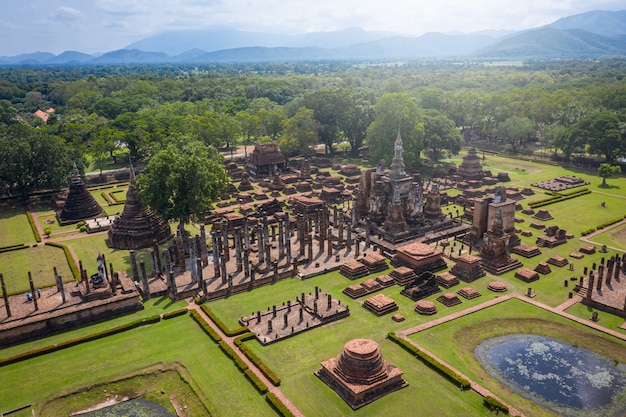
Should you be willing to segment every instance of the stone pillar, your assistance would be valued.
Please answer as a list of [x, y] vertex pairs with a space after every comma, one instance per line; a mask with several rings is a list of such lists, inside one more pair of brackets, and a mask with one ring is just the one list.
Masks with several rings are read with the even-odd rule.
[[224, 283], [228, 277], [229, 283], [231, 282], [230, 276], [227, 275], [227, 265], [225, 261], [221, 259], [220, 263], [221, 269], [222, 283]]
[[365, 232], [365, 249], [369, 249], [370, 245], [370, 240], [371, 240], [370, 236], [371, 230], [371, 221], [368, 217]]
[[144, 299], [150, 299], [150, 290], [146, 272], [145, 264], [143, 260], [141, 260], [140, 263], [141, 274], [143, 291]]
[[262, 225], [261, 223], [257, 224], [258, 249], [258, 253], [259, 263], [263, 263], [264, 259], [265, 249], [265, 244], [263, 236]]
[[[136, 256], [135, 252], [131, 250], [130, 252], [130, 256], [132, 272], [133, 281], [138, 282], [139, 282], [139, 274], [136, 260]], [[82, 264], [80, 267], [81, 271], [82, 269]]]
[[308, 244], [308, 259], [309, 263], [312, 262], [313, 258], [313, 239], [311, 235], [307, 236]]
[[156, 239], [153, 242], [155, 257], [155, 269], [157, 274], [162, 274], [163, 270], [158, 243]]
[[166, 274], [172, 266], [171, 263], [170, 254], [169, 250], [165, 249], [164, 251], [163, 249], [163, 257], [164, 261], [163, 270]]
[[302, 214], [298, 214], [297, 227], [297, 236], [299, 244], [299, 255], [304, 257], [305, 253], [305, 233], [304, 218]]
[[338, 210], [337, 206], [333, 206], [333, 223], [334, 227], [337, 227], [338, 221]]
[[235, 250], [236, 262], [236, 271], [238, 272], [242, 271], [242, 258], [241, 235], [241, 229], [239, 228], [235, 228], [234, 233]]
[[292, 261], [291, 244], [290, 232], [286, 228], [286, 232], [285, 235], [287, 240], [286, 241], [286, 262], [288, 266]]
[[351, 250], [352, 246], [352, 230], [349, 226], [347, 229], [347, 249], [350, 250]]
[[587, 298], [591, 299], [594, 288], [595, 278], [593, 271], [589, 276]]
[[271, 243], [270, 245], [269, 239], [266, 238], [266, 240], [264, 244], [265, 254], [265, 264], [269, 267], [271, 263]]
[[11, 317], [11, 312], [5, 283], [2, 272], [1, 274], [0, 272], [0, 284], [2, 288], [3, 296], [5, 307], [7, 313], [7, 317]]
[[274, 242], [276, 241], [276, 225], [271, 225], [271, 241]]
[[351, 229], [354, 230], [358, 225], [358, 223], [357, 202], [355, 198], [353, 198], [352, 203], [352, 210], [351, 208], [352, 220]]
[[33, 281], [32, 276], [30, 271], [28, 271], [28, 275], [29, 283], [31, 291], [32, 297], [34, 303], [35, 311], [38, 311], [39, 307], [38, 309], [37, 293], [36, 293]]
[[[119, 280], [119, 275], [117, 272], [111, 272], [111, 281], [110, 285], [111, 285], [112, 294], [116, 296], [117, 288], [117, 284]], [[62, 295], [63, 303], [65, 303], [65, 294], [63, 290]], [[112, 271], [112, 263], [111, 265], [111, 271]], [[61, 282], [61, 287], [62, 285], [62, 280]]]
[[215, 232], [212, 232], [213, 252], [214, 277], [219, 277], [221, 276], [220, 269], [220, 264], [219, 249], [220, 245], [219, 240]]
[[315, 234], [318, 235], [319, 235], [320, 231], [320, 224], [321, 214], [320, 209], [316, 209], [315, 214]]
[[168, 276], [167, 282], [168, 286], [173, 298], [176, 298], [177, 294], [177, 288], [173, 268], [170, 267], [168, 271], [167, 272], [167, 278]]
[[278, 242], [279, 252], [278, 259], [282, 259], [283, 258], [285, 254], [284, 253], [285, 240], [284, 231], [283, 221], [279, 220], [278, 227]]
[[199, 286], [202, 287], [204, 283], [203, 277], [202, 266], [202, 259], [201, 257], [197, 257], [196, 259], [197, 279], [198, 277]]
[[230, 260], [230, 251], [229, 247], [228, 230], [228, 223], [226, 220], [222, 220], [221, 225], [221, 230], [223, 247], [223, 251], [224, 261], [227, 262]]
[[178, 235], [175, 239], [175, 253], [176, 263], [179, 268], [181, 273], [186, 271], [185, 254], [184, 249], [184, 245], [182, 236]]
[[197, 255], [196, 254], [196, 249], [192, 238], [189, 242], [190, 265], [191, 281], [192, 284], [197, 283], [197, 271], [195, 259]]
[[357, 259], [360, 255], [360, 240], [358, 237], [355, 242], [356, 246], [355, 247], [355, 257], [357, 257]]
[[253, 266], [250, 270], [250, 285], [253, 289], [254, 288], [256, 273], [256, 271]]
[[249, 253], [249, 249], [247, 246], [243, 248], [243, 261], [244, 277], [247, 279], [249, 277], [250, 273], [249, 256], [248, 251]]
[[332, 241], [333, 237], [332, 230], [329, 226], [327, 234], [328, 238], [328, 242], [327, 255], [330, 256], [332, 255]]
[[207, 240], [205, 226], [206, 225], [202, 224], [200, 226], [200, 231], [201, 253], [202, 263], [203, 267], [209, 266], [208, 265], [208, 257]]

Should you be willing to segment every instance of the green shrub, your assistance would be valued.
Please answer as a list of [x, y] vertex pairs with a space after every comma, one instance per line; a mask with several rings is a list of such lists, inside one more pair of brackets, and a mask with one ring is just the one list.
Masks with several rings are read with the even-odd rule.
[[209, 317], [220, 329], [224, 334], [230, 337], [236, 336], [244, 333], [248, 332], [248, 327], [244, 326], [237, 328], [231, 330], [228, 326], [219, 319], [206, 304], [202, 304], [201, 308]]
[[599, 225], [594, 229], [596, 230], [600, 230], [604, 228], [614, 224], [623, 220], [624, 219], [623, 215], [622, 217], [618, 217], [610, 220]]
[[248, 366], [237, 354], [224, 340], [219, 340], [218, 344], [221, 350], [232, 360], [233, 360], [238, 369], [242, 372], [248, 369]]
[[37, 242], [41, 242], [41, 237], [38, 231], [31, 213], [29, 210], [26, 210], [26, 213], [28, 221], [31, 227], [32, 232], [36, 241]]
[[257, 377], [252, 370], [248, 369], [247, 369], [243, 371], [244, 375], [249, 379], [258, 391], [262, 394], [264, 394], [268, 392], [268, 387], [262, 382], [260, 378]]
[[281, 382], [280, 378], [268, 367], [263, 363], [259, 357], [246, 346], [242, 344], [239, 348], [249, 360], [253, 362], [259, 369], [268, 380], [275, 386], [279, 386]]
[[49, 237], [52, 232], [52, 228], [48, 226], [46, 227], [45, 227], [43, 231], [47, 238], [48, 237]]
[[81, 280], [80, 272], [77, 267], [75, 263], [71, 253], [68, 247], [62, 244], [53, 242], [46, 242], [45, 244], [50, 246], [57, 247], [63, 249], [65, 256], [73, 276], [74, 280]]
[[12, 356], [0, 359], [0, 366], [3, 366], [29, 359], [87, 342], [96, 340], [132, 329], [150, 324], [157, 323], [160, 321], [160, 316], [156, 315], [138, 320], [98, 332], [80, 337], [67, 340], [56, 344], [50, 345], [35, 349]]
[[410, 353], [414, 355], [430, 367], [449, 379], [451, 381], [457, 384], [463, 390], [469, 389], [471, 385], [469, 381], [461, 376], [426, 353], [416, 347], [404, 339], [397, 337], [394, 332], [390, 332], [387, 337]]
[[80, 221], [76, 224], [76, 228], [80, 229], [81, 227], [85, 226], [85, 222], [84, 221]]
[[554, 192], [552, 197], [530, 203], [529, 202], [529, 207], [534, 208], [539, 208], [551, 204], [558, 202], [564, 201], [584, 195], [591, 193], [591, 191], [586, 188], [568, 192], [558, 193]]
[[0, 247], [0, 253], [8, 252], [18, 250], [26, 249], [29, 247], [24, 244], [23, 243], [21, 244], [8, 246], [4, 247]]
[[165, 320], [176, 317], [184, 315], [188, 313], [188, 309], [186, 308], [179, 308], [181, 309], [174, 310], [169, 312], [163, 313], [162, 317], [164, 321]]
[[194, 298], [194, 303], [198, 305], [199, 305], [203, 304], [203, 300], [202, 297], [198, 296]]
[[190, 310], [190, 314], [192, 318], [196, 321], [210, 338], [216, 343], [222, 340], [221, 336], [215, 332], [207, 322], [202, 318], [198, 312], [194, 310]]
[[235, 345], [238, 347], [243, 343], [246, 341], [250, 340], [255, 339], [255, 337], [254, 333], [250, 332], [248, 332], [238, 337], [234, 340]]
[[268, 392], [266, 395], [266, 399], [279, 414], [284, 417], [293, 417], [293, 414], [275, 394]]
[[81, 226], [79, 229], [80, 232], [85, 233], [87, 230], [86, 226]]
[[595, 228], [591, 228], [589, 229], [588, 229], [582, 232], [581, 235], [584, 236], [588, 235], [592, 233], [596, 230]]
[[486, 396], [482, 399], [484, 404], [491, 412], [495, 411], [498, 413], [502, 412], [504, 414], [509, 414], [509, 410], [508, 407], [501, 403], [501, 402], [490, 396]]

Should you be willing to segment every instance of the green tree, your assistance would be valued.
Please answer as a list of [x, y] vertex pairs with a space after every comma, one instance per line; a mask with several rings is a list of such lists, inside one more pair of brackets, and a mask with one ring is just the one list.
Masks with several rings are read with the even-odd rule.
[[[26, 197], [31, 191], [46, 189], [58, 189], [66, 185], [72, 170], [73, 160], [76, 156], [61, 140], [36, 129], [21, 124], [17, 124], [9, 127], [0, 128], [0, 175], [0, 190], [9, 189]], [[76, 162], [82, 167], [82, 158]]]
[[285, 120], [284, 123], [283, 135], [279, 143], [281, 150], [289, 155], [301, 154], [306, 156], [314, 154], [314, 148], [318, 141], [318, 134], [319, 128], [318, 123], [313, 116], [313, 111], [304, 107], [300, 107], [294, 116]]
[[621, 167], [618, 165], [612, 165], [608, 163], [602, 163], [598, 168], [598, 175], [603, 179], [601, 187], [608, 187], [606, 180], [612, 176], [621, 173]]
[[346, 111], [349, 107], [350, 101], [345, 89], [337, 87], [327, 87], [307, 93], [303, 98], [302, 104], [313, 111], [314, 118], [318, 121], [318, 137], [325, 146], [325, 153], [334, 153], [333, 146], [340, 130], [340, 121], [344, 116]]
[[588, 145], [588, 150], [590, 154], [604, 155], [606, 163], [611, 163], [617, 158], [626, 155], [626, 136], [623, 132], [621, 116], [608, 112], [594, 112], [585, 116], [572, 127], [572, 134], [578, 136], [585, 138]]
[[17, 123], [17, 119], [18, 111], [9, 100], [0, 100], [0, 126], [4, 125], [6, 126]]
[[356, 155], [363, 144], [367, 135], [367, 130], [369, 126], [374, 119], [375, 114], [372, 102], [374, 101], [370, 94], [362, 90], [347, 89], [345, 93], [350, 102], [344, 110], [342, 117], [338, 120], [338, 124], [344, 136], [347, 138], [351, 148], [351, 154]]
[[508, 118], [496, 128], [496, 134], [510, 143], [514, 151], [516, 151], [518, 143], [521, 147], [524, 143], [524, 141], [531, 137], [535, 132], [535, 123], [526, 117], [513, 116]]
[[419, 118], [423, 121], [424, 131], [424, 147], [431, 150], [433, 159], [439, 160], [442, 150], [447, 150], [456, 155], [460, 151], [463, 140], [459, 131], [452, 120], [447, 117], [440, 111], [430, 109], [422, 112]]
[[424, 125], [419, 122], [418, 107], [411, 97], [405, 93], [387, 93], [378, 100], [375, 106], [375, 118], [368, 128], [366, 140], [373, 158], [374, 163], [383, 158], [389, 165], [393, 158], [394, 149], [393, 145], [399, 129], [403, 140], [404, 149], [403, 156], [407, 167], [417, 167], [420, 163], [420, 155], [423, 148], [424, 132]]
[[138, 193], [141, 201], [161, 216], [167, 221], [175, 219], [179, 221], [179, 231], [183, 231], [184, 225], [192, 221], [202, 221], [203, 217], [212, 207], [213, 203], [220, 193], [225, 190], [228, 179], [223, 164], [223, 158], [213, 146], [207, 146], [196, 140], [181, 140], [176, 143], [172, 143], [152, 157], [147, 166], [145, 173], [139, 176], [137, 180]]

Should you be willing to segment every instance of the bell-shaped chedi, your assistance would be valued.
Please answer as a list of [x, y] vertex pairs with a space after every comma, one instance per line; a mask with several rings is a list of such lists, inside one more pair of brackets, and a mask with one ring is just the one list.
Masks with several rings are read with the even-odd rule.
[[135, 187], [135, 178], [134, 171], [131, 166], [131, 179], [126, 198], [124, 209], [120, 215], [113, 223], [108, 233], [107, 243], [109, 247], [120, 249], [137, 249], [152, 246], [155, 241], [160, 244], [172, 237], [172, 233], [169, 225], [157, 214], [152, 211], [148, 208], [143, 206], [137, 197]]
[[361, 407], [408, 385], [403, 378], [403, 372], [388, 362], [381, 354], [378, 344], [374, 340], [364, 339], [355, 339], [346, 343], [342, 352], [337, 356], [321, 363], [321, 368], [314, 374], [341, 396], [343, 400], [354, 409]]
[[102, 217], [106, 215], [101, 207], [87, 189], [82, 179], [75, 163], [74, 163], [72, 179], [69, 186], [69, 190], [62, 210], [58, 215], [59, 222], [61, 225], [75, 223], [79, 221], [93, 218]]

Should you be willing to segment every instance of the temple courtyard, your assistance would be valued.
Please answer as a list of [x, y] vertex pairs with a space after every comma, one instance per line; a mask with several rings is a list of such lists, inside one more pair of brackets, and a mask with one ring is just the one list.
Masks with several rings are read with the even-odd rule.
[[[430, 315], [416, 313], [414, 300], [401, 294], [403, 286], [378, 277], [392, 274], [391, 258], [385, 261], [387, 268], [351, 279], [341, 273], [333, 251], [331, 273], [312, 260], [308, 266], [320, 274], [303, 279], [296, 274], [204, 303], [229, 329], [237, 329], [245, 316], [254, 322], [257, 311], [272, 314], [273, 305], [280, 309], [323, 288], [323, 300], [310, 306], [310, 310], [326, 308], [326, 297], [349, 310], [349, 315], [267, 345], [253, 338], [242, 343], [281, 379], [279, 387], [266, 383], [294, 415], [316, 416], [359, 415], [486, 415], [483, 396], [493, 396], [509, 406], [513, 415], [548, 416], [556, 415], [500, 385], [486, 373], [474, 357], [474, 348], [488, 338], [515, 333], [546, 335], [567, 342], [572, 342], [626, 364], [626, 318], [584, 303], [575, 286], [589, 287], [589, 273], [595, 272], [595, 295], [600, 269], [608, 277], [609, 261], [626, 252], [626, 225], [621, 222], [582, 237], [582, 233], [624, 215], [626, 184], [623, 178], [608, 179], [609, 188], [600, 188], [601, 179], [591, 172], [487, 154], [478, 153], [483, 167], [494, 178], [501, 172], [508, 173], [507, 188], [533, 189], [535, 193], [513, 201], [522, 205], [510, 218], [528, 255], [509, 254], [532, 273], [541, 262], [549, 265], [549, 272], [542, 266], [537, 278], [527, 278], [519, 267], [495, 275], [489, 271], [478, 274], [473, 257], [480, 253], [452, 236], [430, 245], [441, 253], [445, 265], [433, 274], [452, 273], [457, 257], [466, 256], [464, 267], [454, 271], [472, 278], [457, 283], [437, 278], [441, 291], [422, 298], [435, 304], [437, 313]], [[124, 397], [124, 390], [109, 383], [135, 377], [133, 396], [146, 392], [147, 399], [181, 404], [179, 415], [277, 415], [277, 411], [191, 318], [183, 315], [89, 341], [0, 367], [4, 389], [0, 390], [0, 413], [11, 416], [55, 414], [64, 408], [49, 409], [64, 398], [63, 407], [82, 410], [89, 405]], [[26, 249], [0, 253], [0, 269], [11, 264], [11, 273], [1, 270], [12, 295], [29, 291], [27, 272], [45, 289], [44, 296], [55, 292], [52, 266], [58, 266], [68, 286], [73, 280], [62, 250], [54, 248], [47, 265], [33, 267], [24, 255], [37, 250], [46, 242], [62, 243], [93, 274], [97, 255], [104, 254], [115, 270], [133, 271], [129, 251], [109, 248], [104, 242], [106, 232], [87, 234], [74, 226], [58, 225], [44, 203], [36, 202], [29, 208], [39, 229], [51, 226], [51, 235], [36, 243], [23, 208], [1, 201], [0, 247], [24, 244]], [[365, 339], [376, 341], [384, 359], [402, 371], [406, 386], [355, 410], [315, 375], [323, 362], [336, 357], [350, 340]], [[7, 358], [147, 318], [186, 308], [199, 311], [191, 296], [177, 301], [158, 295], [144, 302], [141, 311], [16, 345], [0, 347], [0, 358]], [[590, 193], [553, 203], [524, 214], [530, 203], [547, 198], [546, 190], [531, 185], [567, 175], [583, 178]], [[460, 391], [455, 384], [386, 337], [392, 331], [473, 381], [472, 389]], [[110, 189], [89, 189], [108, 216], [121, 213], [128, 183], [121, 183]], [[446, 187], [445, 179], [440, 185], [450, 201], [441, 205], [443, 216], [461, 218], [465, 205], [453, 199], [464, 190]], [[165, 371], [178, 373], [190, 390], [177, 391], [169, 382], [158, 382], [163, 388], [150, 391], [154, 375]], [[377, 314], [364, 307], [367, 299], [380, 294], [396, 303], [394, 312]], [[355, 247], [342, 249], [340, 265], [377, 252], [361, 243], [357, 257]], [[356, 299], [344, 293], [346, 287], [363, 283], [373, 291]], [[137, 258], [145, 261], [147, 270], [154, 270], [150, 248], [136, 250]], [[30, 314], [31, 304], [21, 295], [15, 310]], [[562, 243], [538, 246], [539, 236], [550, 242], [559, 237], [562, 229]], [[272, 325], [289, 333], [279, 312]], [[222, 333], [223, 340], [239, 353], [233, 337]], [[502, 292], [489, 289], [496, 280], [507, 287]], [[534, 217], [540, 209], [548, 211], [551, 217]], [[298, 274], [307, 273], [307, 263], [298, 265]], [[214, 322], [201, 312], [206, 322], [219, 332]], [[191, 226], [191, 235], [200, 234], [199, 228]], [[552, 226], [557, 226], [555, 234], [546, 232]], [[258, 332], [268, 331], [266, 321]], [[605, 280], [601, 291], [610, 291]], [[461, 157], [447, 162], [461, 164]], [[314, 256], [321, 249], [312, 244]], [[294, 258], [299, 249], [294, 239]], [[214, 273], [213, 263], [205, 271]], [[0, 316], [6, 313], [2, 302]]]

